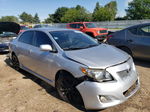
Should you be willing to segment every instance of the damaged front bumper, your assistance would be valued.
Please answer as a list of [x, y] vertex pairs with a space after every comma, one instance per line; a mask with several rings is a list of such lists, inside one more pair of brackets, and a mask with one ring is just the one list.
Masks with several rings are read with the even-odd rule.
[[[109, 82], [111, 83], [101, 83], [95, 82], [85, 81], [78, 85], [77, 88], [81, 95], [83, 99], [84, 103], [86, 109], [102, 109], [117, 105], [125, 101], [130, 97], [136, 93], [136, 92], [140, 87], [139, 79], [138, 79], [133, 82], [128, 82], [130, 83], [121, 86], [119, 83]], [[127, 91], [129, 91], [128, 95], [126, 95], [127, 93]], [[133, 87], [131, 86], [135, 86], [135, 88], [132, 88]], [[130, 88], [131, 88], [133, 89], [131, 91]]]
[[121, 103], [125, 101], [130, 97], [135, 94], [140, 87], [139, 77], [137, 72], [136, 71], [135, 66], [132, 60], [130, 59], [124, 63], [114, 66], [107, 68], [106, 70], [113, 76], [115, 80], [110, 81], [106, 82], [90, 81], [86, 80], [77, 85], [76, 87], [80, 93], [82, 97], [84, 104], [85, 108], [88, 109], [92, 109], [97, 110], [107, 108]]

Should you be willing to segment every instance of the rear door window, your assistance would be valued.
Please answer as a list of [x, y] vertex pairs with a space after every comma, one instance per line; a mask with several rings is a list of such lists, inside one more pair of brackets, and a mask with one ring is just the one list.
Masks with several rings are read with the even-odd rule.
[[78, 28], [83, 27], [83, 24], [76, 24], [76, 28], [80, 29]]
[[33, 43], [33, 38], [34, 32], [32, 31], [26, 31], [28, 32], [24, 32], [19, 38], [18, 41], [24, 43], [32, 45]]
[[139, 30], [139, 35], [146, 36], [150, 37], [150, 26], [143, 26], [145, 27], [141, 27]]

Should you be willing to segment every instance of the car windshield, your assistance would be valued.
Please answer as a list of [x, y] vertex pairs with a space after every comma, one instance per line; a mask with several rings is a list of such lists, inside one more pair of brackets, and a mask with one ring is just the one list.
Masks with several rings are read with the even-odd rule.
[[97, 26], [93, 23], [85, 23], [86, 27], [89, 28], [96, 28]]
[[54, 39], [63, 50], [75, 50], [88, 48], [96, 46], [100, 45], [99, 44], [98, 42], [89, 36], [79, 31], [54, 31], [50, 32], [50, 33]]
[[16, 37], [18, 35], [12, 32], [1, 32], [0, 35], [0, 37]]
[[26, 26], [21, 26], [21, 30], [25, 30], [30, 29]]

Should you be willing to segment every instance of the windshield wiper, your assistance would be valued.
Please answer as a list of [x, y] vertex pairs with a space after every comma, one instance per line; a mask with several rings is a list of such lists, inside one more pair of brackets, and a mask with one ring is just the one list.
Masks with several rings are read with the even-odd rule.
[[74, 48], [64, 48], [64, 50], [75, 50], [84, 49], [96, 46], [100, 45], [98, 44], [93, 44], [95, 45], [90, 45], [86, 47]]
[[64, 48], [64, 50], [77, 50], [82, 49], [84, 48]]

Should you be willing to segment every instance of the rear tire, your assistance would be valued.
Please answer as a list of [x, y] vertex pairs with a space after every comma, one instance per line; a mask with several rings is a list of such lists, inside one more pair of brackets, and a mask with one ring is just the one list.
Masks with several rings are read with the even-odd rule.
[[57, 80], [56, 81], [56, 88], [58, 92], [58, 93], [63, 100], [72, 104], [73, 105], [77, 106], [82, 107], [84, 106], [82, 98], [80, 94], [76, 88], [76, 79], [72, 76], [70, 75], [72, 74], [66, 74], [68, 73], [61, 75], [60, 74]]
[[19, 71], [20, 69], [20, 64], [18, 59], [16, 55], [14, 54], [13, 53], [12, 58], [11, 62], [12, 60], [12, 65], [15, 70]]

